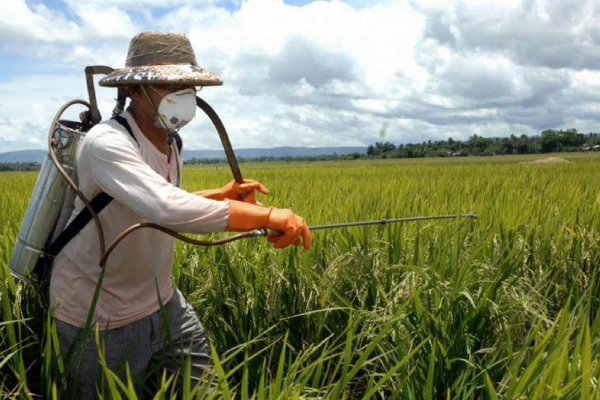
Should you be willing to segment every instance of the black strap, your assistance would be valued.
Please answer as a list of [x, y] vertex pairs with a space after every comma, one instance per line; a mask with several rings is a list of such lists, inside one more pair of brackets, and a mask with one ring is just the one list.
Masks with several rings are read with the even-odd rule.
[[[92, 220], [92, 215], [86, 206], [82, 211], [78, 214], [48, 248], [45, 252], [46, 256], [54, 257], [59, 254], [66, 245], [68, 243]], [[113, 199], [111, 196], [104, 192], [100, 192], [90, 203], [95, 213], [98, 213], [106, 207]]]
[[174, 132], [172, 133], [175, 140], [179, 155], [180, 153], [181, 155], [182, 145], [182, 141], [181, 136], [176, 132]]

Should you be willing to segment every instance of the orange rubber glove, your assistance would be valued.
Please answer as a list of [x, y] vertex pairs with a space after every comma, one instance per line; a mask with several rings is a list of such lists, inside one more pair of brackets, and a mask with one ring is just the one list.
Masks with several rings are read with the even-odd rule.
[[255, 191], [257, 190], [266, 195], [269, 194], [269, 190], [265, 186], [258, 182], [250, 179], [244, 179], [244, 183], [240, 184], [234, 180], [221, 188], [195, 192], [195, 194], [211, 199], [221, 201], [227, 199], [238, 200], [242, 200], [242, 196], [246, 194], [243, 201], [248, 203], [262, 205], [256, 199]]
[[310, 249], [312, 241], [312, 236], [308, 227], [303, 218], [295, 214], [290, 209], [282, 209], [271, 207], [267, 208], [238, 201], [233, 200], [229, 200], [229, 214], [228, 231], [248, 231], [253, 229], [266, 228], [281, 232], [281, 235], [273, 236], [268, 238], [275, 248], [283, 248], [292, 244], [297, 245], [303, 245], [306, 250]]

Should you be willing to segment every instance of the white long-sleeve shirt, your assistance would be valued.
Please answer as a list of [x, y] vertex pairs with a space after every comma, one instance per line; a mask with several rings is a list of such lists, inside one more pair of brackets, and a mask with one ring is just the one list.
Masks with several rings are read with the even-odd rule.
[[[129, 113], [125, 112], [121, 115], [126, 118], [135, 136], [137, 143], [117, 121], [109, 120], [93, 127], [84, 138], [78, 150], [77, 159], [78, 184], [81, 191], [90, 200], [103, 191], [114, 198], [99, 214], [107, 246], [124, 229], [139, 222], [152, 222], [177, 231], [198, 233], [224, 231], [228, 222], [228, 203], [206, 199], [175, 187], [183, 162], [176, 154], [176, 145], [171, 146], [172, 159], [157, 150], [141, 131]], [[171, 278], [174, 254], [174, 238], [153, 229], [143, 228], [127, 236], [115, 249], [108, 258], [105, 275], [94, 316], [101, 329], [117, 328], [149, 315], [159, 308], [158, 293], [162, 304], [168, 302], [174, 291]], [[84, 325], [100, 272], [99, 263], [100, 257], [98, 235], [95, 225], [92, 220], [64, 248], [55, 259], [50, 286], [50, 298], [56, 318], [76, 326]], [[71, 220], [85, 207], [77, 198]]]

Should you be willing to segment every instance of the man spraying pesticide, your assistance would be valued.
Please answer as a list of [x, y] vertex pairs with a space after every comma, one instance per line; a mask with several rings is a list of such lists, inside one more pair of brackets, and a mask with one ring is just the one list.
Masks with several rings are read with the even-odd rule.
[[[195, 116], [197, 102], [196, 87], [222, 85], [217, 76], [198, 66], [189, 40], [181, 34], [145, 32], [135, 36], [131, 41], [125, 68], [115, 70], [100, 80], [102, 86], [125, 88], [130, 101], [128, 108], [110, 119], [94, 126], [80, 141], [76, 154], [77, 189], [82, 196], [76, 199], [67, 226], [51, 244], [45, 256], [54, 256], [50, 285], [50, 305], [55, 318], [61, 353], [67, 361], [69, 391], [80, 398], [95, 398], [101, 370], [95, 339], [78, 341], [87, 322], [100, 332], [100, 346], [104, 346], [107, 366], [118, 372], [127, 363], [133, 376], [140, 379], [150, 364], [160, 361], [172, 373], [181, 370], [187, 359], [191, 363], [192, 383], [199, 381], [203, 372], [211, 368], [210, 349], [207, 336], [193, 309], [173, 285], [171, 277], [174, 254], [174, 239], [155, 229], [144, 229], [133, 233], [117, 246], [99, 269], [98, 264], [104, 253], [104, 241], [110, 243], [126, 228], [139, 223], [153, 223], [177, 232], [201, 233], [227, 231], [246, 231], [258, 228], [274, 229], [279, 235], [268, 238], [276, 248], [283, 248], [293, 244], [311, 248], [311, 234], [304, 220], [290, 210], [256, 205], [254, 190], [269, 193], [264, 186], [254, 181], [232, 182], [222, 188], [191, 193], [180, 189], [182, 160], [177, 132]], [[20, 271], [25, 259], [36, 255], [27, 244], [24, 233], [20, 237], [10, 268], [19, 275], [30, 277], [33, 270]]]
[[[193, 309], [173, 285], [171, 280], [174, 252], [174, 238], [201, 245], [217, 245], [248, 237], [267, 236], [276, 248], [283, 248], [293, 244], [311, 248], [311, 230], [445, 218], [471, 217], [475, 214], [403, 218], [324, 225], [309, 227], [303, 219], [289, 210], [262, 206], [256, 201], [255, 190], [268, 194], [266, 187], [256, 181], [243, 179], [223, 125], [214, 110], [196, 95], [196, 87], [222, 85], [218, 77], [197, 65], [190, 41], [181, 34], [145, 32], [134, 37], [130, 44], [125, 68], [86, 67], [90, 103], [76, 99], [64, 105], [51, 125], [49, 158], [42, 167], [9, 265], [14, 275], [27, 280], [46, 275], [53, 264], [50, 280], [50, 304], [56, 323], [60, 349], [66, 363], [70, 395], [95, 399], [101, 376], [97, 345], [104, 347], [107, 367], [123, 376], [125, 363], [139, 385], [150, 365], [180, 373], [186, 362], [190, 362], [192, 383], [200, 382], [203, 373], [212, 368], [207, 336]], [[196, 107], [200, 107], [212, 121], [220, 137], [235, 179], [223, 188], [190, 193], [180, 189], [182, 163], [180, 129], [195, 117]], [[108, 74], [99, 81], [101, 86], [118, 88], [118, 101], [112, 118], [101, 123], [95, 100], [93, 73]], [[183, 236], [177, 232], [203, 233], [221, 231], [243, 232], [225, 239], [209, 242]], [[59, 120], [60, 115], [72, 104], [83, 104], [89, 108], [81, 123]], [[99, 332], [100, 344], [90, 334], [93, 329]], [[129, 106], [124, 110], [126, 96], [130, 98]]]

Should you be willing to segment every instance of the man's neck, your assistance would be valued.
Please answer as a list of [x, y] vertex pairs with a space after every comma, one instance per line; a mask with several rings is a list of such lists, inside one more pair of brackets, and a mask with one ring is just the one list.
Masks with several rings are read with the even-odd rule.
[[128, 111], [132, 116], [143, 134], [161, 153], [169, 155], [168, 132], [166, 129], [161, 129], [155, 126], [153, 118], [146, 115], [140, 115], [141, 113], [130, 107]]

